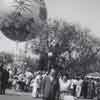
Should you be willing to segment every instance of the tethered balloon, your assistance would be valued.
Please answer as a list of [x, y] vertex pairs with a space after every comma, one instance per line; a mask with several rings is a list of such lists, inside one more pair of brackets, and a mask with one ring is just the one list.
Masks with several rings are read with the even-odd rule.
[[10, 39], [16, 41], [25, 41], [29, 39], [34, 38], [39, 32], [39, 31], [45, 22], [46, 22], [47, 18], [47, 11], [46, 6], [44, 0], [3, 0], [1, 1], [2, 7], [0, 9], [0, 28], [3, 34]]

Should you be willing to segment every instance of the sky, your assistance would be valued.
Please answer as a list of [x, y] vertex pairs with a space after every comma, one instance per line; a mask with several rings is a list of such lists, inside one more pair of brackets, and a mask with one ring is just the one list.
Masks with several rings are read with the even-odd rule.
[[[100, 23], [100, 0], [45, 0], [46, 5], [48, 13], [48, 18], [51, 17], [61, 19], [59, 18], [66, 20], [68, 22], [75, 23], [79, 23], [82, 27], [86, 27], [90, 29], [92, 32], [91, 36], [92, 34], [95, 38], [96, 37], [100, 38], [100, 27], [99, 29]], [[10, 52], [15, 51], [16, 43], [8, 39], [3, 35], [2, 36], [2, 32], [1, 31], [0, 38], [0, 51], [3, 50], [9, 51]], [[5, 11], [7, 8], [7, 6], [3, 6], [3, 4], [8, 4], [11, 0], [4, 0], [0, 0], [1, 1], [0, 4], [0, 12], [3, 11]], [[22, 47], [22, 43], [21, 45], [18, 47]], [[8, 2], [6, 1], [10, 1]]]
[[97, 36], [99, 36], [100, 38], [100, 27], [99, 29], [100, 23], [100, 0], [46, 0], [47, 7], [48, 11], [48, 16], [65, 19], [66, 21], [74, 23], [78, 23], [82, 25], [84, 27], [86, 27], [90, 29], [94, 34], [92, 35]]

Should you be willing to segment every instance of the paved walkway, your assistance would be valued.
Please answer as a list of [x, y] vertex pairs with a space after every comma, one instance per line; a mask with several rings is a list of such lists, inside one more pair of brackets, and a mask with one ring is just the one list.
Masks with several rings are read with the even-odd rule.
[[25, 96], [21, 95], [23, 96], [11, 95], [6, 95], [4, 96], [3, 94], [1, 97], [0, 95], [0, 100], [42, 100], [38, 98], [33, 98], [30, 96]]
[[31, 93], [29, 92], [19, 92], [12, 89], [11, 90], [7, 89], [6, 92], [7, 95], [16, 95], [23, 96], [21, 95], [26, 96], [31, 96]]
[[[36, 99], [36, 98], [32, 98], [31, 93], [28, 92], [18, 92], [14, 90], [6, 90], [6, 95], [5, 96], [0, 96], [0, 98], [2, 97], [2, 98], [5, 98], [5, 99], [0, 99], [0, 100], [42, 100], [38, 98]], [[82, 99], [82, 98], [78, 100], [91, 100], [91, 99]], [[6, 99], [8, 97], [9, 99]], [[10, 98], [13, 98], [13, 99], [10, 99]], [[15, 99], [14, 98], [15, 98]], [[17, 99], [18, 98], [18, 99]], [[96, 99], [95, 99], [96, 100]]]
[[31, 93], [25, 92], [16, 92], [15, 90], [11, 90], [7, 89], [6, 91], [6, 95], [0, 95], [0, 100], [42, 100], [39, 98], [32, 98]]

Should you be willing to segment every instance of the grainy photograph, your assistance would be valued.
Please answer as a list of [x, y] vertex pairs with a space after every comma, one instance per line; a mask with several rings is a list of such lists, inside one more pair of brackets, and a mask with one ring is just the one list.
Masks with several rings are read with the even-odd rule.
[[100, 0], [0, 0], [0, 100], [100, 100], [100, 27], [99, 29], [100, 23]]

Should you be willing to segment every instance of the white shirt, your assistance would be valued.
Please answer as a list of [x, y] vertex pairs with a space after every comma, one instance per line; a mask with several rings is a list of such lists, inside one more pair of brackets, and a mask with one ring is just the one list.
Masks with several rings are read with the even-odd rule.
[[27, 71], [25, 74], [26, 78], [34, 77], [33, 76], [33, 74], [32, 73]]
[[65, 83], [60, 77], [59, 81], [60, 85], [60, 91], [68, 91], [69, 87], [71, 83], [70, 80], [67, 80]]
[[54, 78], [51, 76], [49, 76], [51, 82], [52, 82]]

